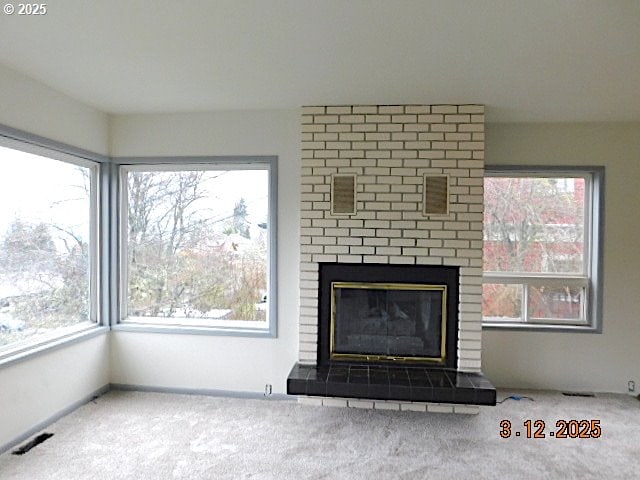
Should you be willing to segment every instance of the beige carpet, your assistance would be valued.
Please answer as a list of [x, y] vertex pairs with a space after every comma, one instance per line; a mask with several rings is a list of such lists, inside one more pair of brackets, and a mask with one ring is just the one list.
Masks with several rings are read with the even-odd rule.
[[[593, 479], [640, 478], [640, 402], [633, 397], [621, 395], [599, 395], [595, 398], [565, 397], [558, 393], [540, 392], [518, 392], [533, 397], [535, 401], [509, 400], [495, 407], [483, 407], [479, 415], [430, 414], [303, 406], [293, 402], [113, 391], [86, 405], [47, 428], [54, 436], [20, 457], [6, 453], [0, 457], [0, 479], [56, 480], [93, 479], [398, 479], [558, 478]], [[598, 419], [602, 428], [601, 439], [551, 438], [547, 432], [556, 431], [555, 422], [564, 419]], [[547, 437], [543, 439], [526, 439], [523, 420], [545, 420]], [[503, 418], [512, 421], [514, 434], [510, 439], [499, 438], [500, 422]], [[498, 399], [514, 393], [501, 391]]]

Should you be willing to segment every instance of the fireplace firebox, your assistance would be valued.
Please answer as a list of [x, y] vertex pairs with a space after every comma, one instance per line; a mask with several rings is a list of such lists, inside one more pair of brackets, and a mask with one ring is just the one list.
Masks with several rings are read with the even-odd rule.
[[318, 365], [353, 363], [388, 365], [428, 365], [433, 367], [456, 368], [457, 352], [458, 298], [458, 285], [459, 271], [458, 267], [433, 266], [324, 263], [320, 265]]
[[329, 356], [331, 361], [433, 362], [442, 364], [446, 357], [446, 314], [447, 286], [397, 283], [349, 282], [331, 282], [331, 306], [329, 322]]

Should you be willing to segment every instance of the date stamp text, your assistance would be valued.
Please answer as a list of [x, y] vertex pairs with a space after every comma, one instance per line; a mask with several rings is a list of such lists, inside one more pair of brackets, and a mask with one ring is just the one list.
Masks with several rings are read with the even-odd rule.
[[523, 422], [524, 429], [520, 430], [518, 426], [514, 426], [510, 420], [504, 419], [500, 421], [500, 429], [499, 434], [501, 438], [506, 439], [516, 437], [523, 437], [529, 439], [555, 438], [562, 439], [568, 438], [573, 439], [580, 439], [599, 438], [603, 435], [599, 419], [583, 420], [557, 420], [555, 424], [555, 429], [548, 429], [545, 421], [538, 419], [533, 420], [528, 419]]

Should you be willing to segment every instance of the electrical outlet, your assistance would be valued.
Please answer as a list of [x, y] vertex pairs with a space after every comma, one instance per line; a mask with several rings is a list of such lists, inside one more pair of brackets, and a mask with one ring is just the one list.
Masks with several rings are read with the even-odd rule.
[[635, 382], [631, 380], [628, 383], [628, 391], [631, 392], [635, 392]]
[[271, 396], [272, 394], [272, 385], [270, 384], [265, 384], [265, 387], [264, 396]]

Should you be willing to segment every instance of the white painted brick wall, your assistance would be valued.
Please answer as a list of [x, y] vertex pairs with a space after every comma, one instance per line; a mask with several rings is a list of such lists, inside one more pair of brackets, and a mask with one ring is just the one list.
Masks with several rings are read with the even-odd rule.
[[[317, 343], [313, 340], [317, 329], [318, 262], [346, 262], [443, 265], [461, 266], [459, 317], [458, 370], [479, 372], [481, 365], [481, 303], [484, 151], [484, 107], [480, 105], [347, 105], [343, 106], [308, 106], [302, 108], [301, 252], [300, 361], [309, 364], [316, 363]], [[423, 174], [448, 174], [450, 178], [450, 214], [444, 217], [426, 217], [422, 215]], [[353, 173], [357, 174], [357, 214], [347, 217], [330, 215], [330, 180], [333, 173]], [[314, 399], [307, 403], [364, 408], [387, 408], [436, 412], [477, 413], [478, 409], [469, 407], [339, 399]]]
[[383, 410], [404, 411], [439, 413], [476, 414], [480, 413], [480, 407], [473, 405], [466, 405], [435, 403], [409, 402], [401, 402], [344, 398], [335, 398], [302, 396], [298, 398], [298, 403], [302, 405], [313, 406], [371, 409]]

